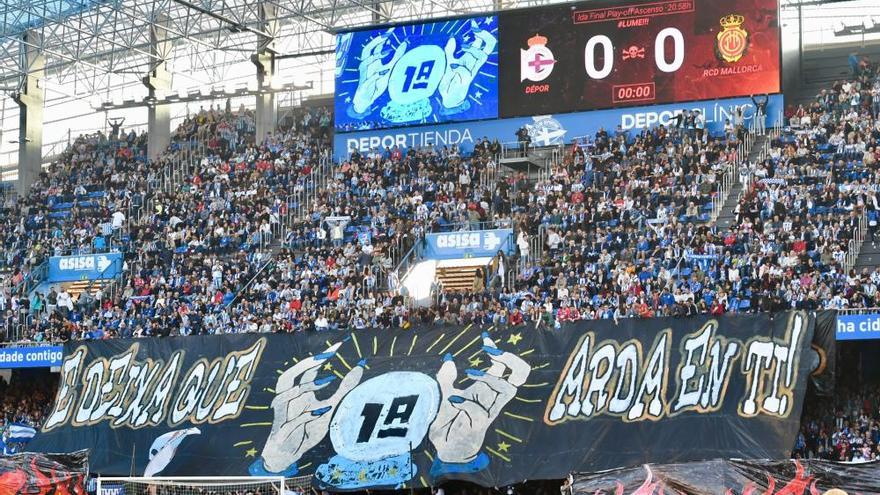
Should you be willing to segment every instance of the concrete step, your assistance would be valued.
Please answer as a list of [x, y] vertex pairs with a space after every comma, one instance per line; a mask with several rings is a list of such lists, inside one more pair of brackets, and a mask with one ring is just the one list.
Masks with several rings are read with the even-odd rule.
[[[734, 211], [742, 191], [742, 185], [739, 181], [739, 177], [736, 177], [734, 184], [730, 192], [723, 205], [718, 217], [715, 222], [718, 230], [722, 232], [734, 225], [736, 218]], [[760, 135], [756, 137], [751, 150], [747, 158], [749, 162], [756, 160], [768, 139], [767, 135]]]
[[768, 141], [769, 137], [765, 135], [757, 135], [747, 158], [751, 161], [756, 159], [760, 154], [764, 145]]
[[863, 243], [861, 249], [854, 265], [854, 269], [858, 272], [865, 268], [872, 270], [880, 266], [880, 236], [877, 236], [876, 241], [872, 242], [870, 238], [867, 238]]
[[737, 203], [742, 190], [742, 185], [737, 181], [732, 188], [728, 196], [716, 221], [719, 231], [723, 231], [729, 228], [736, 220], [736, 216], [734, 212]]
[[451, 266], [449, 267], [437, 267], [436, 276], [442, 284], [445, 291], [449, 292], [468, 291], [472, 289], [476, 270], [483, 267], [477, 266]]
[[111, 283], [113, 279], [101, 279], [92, 281], [86, 280], [64, 283], [60, 284], [62, 288], [68, 292], [74, 301], [78, 300], [81, 294], [88, 290], [91, 295], [94, 295], [98, 290], [103, 288]]

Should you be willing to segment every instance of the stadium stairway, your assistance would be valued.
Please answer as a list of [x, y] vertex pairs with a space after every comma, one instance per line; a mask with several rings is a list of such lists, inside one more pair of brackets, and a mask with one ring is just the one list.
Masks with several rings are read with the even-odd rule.
[[853, 267], [856, 273], [860, 273], [863, 269], [873, 270], [879, 266], [880, 266], [880, 238], [876, 241], [872, 241], [869, 234], [868, 234], [863, 242], [857, 258]]
[[437, 267], [436, 272], [436, 277], [442, 284], [445, 291], [449, 292], [468, 291], [472, 290], [476, 271], [482, 266], [469, 265], [471, 266], [453, 266]]
[[[743, 191], [742, 184], [737, 177], [731, 190], [727, 197], [723, 206], [721, 212], [716, 220], [716, 225], [719, 232], [723, 232], [736, 222], [736, 218], [735, 209]], [[747, 158], [750, 163], [758, 160], [762, 153], [766, 152], [766, 148], [769, 138], [767, 135], [757, 135]]]
[[97, 294], [98, 289], [102, 289], [106, 293], [108, 286], [114, 281], [111, 279], [101, 279], [92, 281], [88, 280], [66, 282], [44, 285], [42, 289], [37, 289], [43, 293], [48, 293], [50, 286], [54, 286], [59, 293], [62, 290], [66, 290], [73, 301], [77, 301], [82, 294], [87, 292], [91, 295]]
[[78, 281], [69, 283], [61, 284], [74, 301], [78, 300], [81, 294], [87, 291], [91, 285], [92, 290], [91, 293], [94, 294], [98, 287], [103, 285], [103, 281], [96, 281], [94, 285], [88, 279], [83, 281]]
[[[259, 249], [262, 258], [255, 274], [236, 292], [232, 302], [227, 307], [234, 305], [239, 300], [239, 296], [246, 293], [257, 279], [258, 275], [265, 270], [269, 269], [275, 264], [275, 256], [286, 247], [285, 242], [287, 230], [292, 223], [305, 218], [309, 215], [317, 197], [315, 194], [305, 194], [302, 200], [302, 207], [281, 217], [281, 231], [276, 231], [270, 241]], [[336, 168], [334, 160], [322, 160], [320, 165], [314, 169], [310, 178], [312, 191], [323, 190], [332, 178]], [[292, 251], [300, 255], [305, 250], [301, 247], [293, 247]], [[232, 255], [228, 255], [223, 259], [229, 259]]]

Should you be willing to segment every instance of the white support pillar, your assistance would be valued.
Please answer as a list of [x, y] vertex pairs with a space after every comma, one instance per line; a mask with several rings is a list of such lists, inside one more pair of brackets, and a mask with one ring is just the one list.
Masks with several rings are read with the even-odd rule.
[[152, 25], [150, 36], [151, 43], [150, 52], [160, 59], [153, 68], [143, 79], [143, 84], [149, 89], [148, 97], [151, 102], [148, 106], [148, 139], [147, 150], [149, 159], [153, 160], [159, 157], [167, 148], [170, 143], [171, 128], [170, 119], [170, 107], [166, 104], [156, 104], [157, 101], [165, 98], [172, 87], [172, 75], [167, 69], [167, 61], [171, 54], [172, 46], [171, 42], [167, 41], [167, 31], [162, 27], [168, 24], [167, 16], [160, 14]]
[[274, 45], [274, 36], [278, 31], [280, 25], [277, 18], [276, 6], [268, 2], [261, 2], [260, 6], [261, 10], [262, 30], [273, 37], [258, 36], [257, 52], [252, 55], [251, 60], [256, 67], [257, 82], [259, 91], [256, 97], [255, 113], [256, 133], [256, 142], [261, 142], [270, 133], [274, 130], [277, 124], [277, 110], [274, 92], [271, 91], [273, 79], [276, 75], [276, 63]]
[[387, 23], [392, 19], [393, 11], [393, 1], [385, 0], [378, 0], [373, 3], [372, 19], [374, 23]]
[[13, 98], [19, 106], [19, 132], [18, 143], [19, 147], [17, 190], [20, 195], [26, 194], [39, 175], [42, 163], [43, 117], [45, 92], [41, 82], [45, 74], [45, 57], [39, 48], [42, 44], [41, 35], [35, 31], [27, 31], [22, 36], [21, 59], [21, 65], [26, 73], [22, 78], [20, 90]]

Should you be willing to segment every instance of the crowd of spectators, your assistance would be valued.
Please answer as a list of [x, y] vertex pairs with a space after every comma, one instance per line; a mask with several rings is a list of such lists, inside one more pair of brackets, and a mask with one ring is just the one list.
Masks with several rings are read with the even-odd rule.
[[21, 451], [25, 438], [18, 434], [21, 442], [14, 442], [15, 436], [11, 436], [7, 430], [9, 426], [14, 425], [39, 429], [49, 412], [58, 382], [57, 375], [44, 371], [13, 372], [8, 380], [0, 378], [0, 442], [2, 446], [1, 454]]
[[[24, 339], [41, 340], [409, 326], [415, 323], [529, 324], [552, 326], [583, 319], [670, 316], [693, 314], [875, 306], [880, 271], [855, 273], [847, 264], [847, 254], [865, 215], [871, 240], [876, 233], [880, 80], [875, 64], [861, 64], [856, 75], [821, 92], [813, 103], [787, 112], [789, 125], [773, 137], [760, 161], [740, 156], [746, 123], [738, 110], [721, 135], [709, 136], [700, 112], [684, 112], [670, 124], [639, 132], [602, 130], [567, 146], [545, 174], [506, 173], [496, 161], [498, 145], [485, 137], [468, 156], [454, 146], [422, 150], [389, 148], [353, 153], [328, 169], [331, 119], [327, 110], [307, 110], [285, 116], [286, 126], [256, 143], [252, 115], [245, 109], [204, 108], [178, 126], [168, 151], [158, 160], [145, 160], [145, 138], [132, 132], [82, 137], [41, 176], [27, 197], [6, 199], [3, 218], [5, 260], [13, 269], [0, 299], [8, 327], [22, 312], [28, 315]], [[467, 291], [446, 290], [437, 282], [429, 306], [413, 306], [395, 268], [410, 248], [417, 252], [427, 232], [511, 227], [515, 229], [516, 252], [498, 255]], [[49, 255], [110, 249], [125, 250], [122, 284], [109, 294], [100, 289], [75, 300], [63, 288], [30, 296], [21, 291], [31, 271]], [[722, 177], [739, 166], [742, 187], [733, 221], [727, 227], [712, 222]], [[313, 180], [318, 166], [323, 176], [317, 188]]]
[[[130, 132], [82, 136], [40, 176], [28, 195], [21, 198], [7, 197], [3, 212], [4, 255], [10, 270], [0, 294], [0, 308], [7, 337], [40, 341], [121, 336], [131, 337], [225, 331], [233, 325], [224, 309], [260, 266], [271, 243], [280, 235], [280, 219], [297, 200], [296, 191], [304, 189], [312, 167], [325, 156], [328, 119], [323, 113], [301, 112], [288, 129], [280, 129], [258, 144], [254, 142], [253, 114], [243, 108], [235, 112], [212, 107], [203, 108], [178, 126], [168, 151], [157, 160], [146, 160], [146, 136]], [[33, 271], [49, 256], [111, 251], [124, 252], [122, 274], [112, 291], [100, 285], [76, 298], [64, 286], [35, 289], [27, 283]], [[169, 175], [181, 179], [172, 184]]]
[[14, 286], [21, 282], [33, 268], [43, 262], [47, 256], [91, 251], [94, 246], [102, 247], [107, 241], [107, 233], [102, 229], [105, 224], [118, 229], [133, 200], [130, 191], [144, 189], [146, 180], [158, 168], [147, 165], [144, 159], [145, 136], [132, 133], [109, 139], [101, 133], [78, 138], [61, 157], [40, 174], [29, 194], [22, 198], [9, 194], [5, 196], [0, 231], [3, 241], [1, 262], [13, 272], [9, 280]]
[[[699, 115], [685, 114], [676, 126], [651, 129], [632, 135], [619, 129], [612, 134], [601, 129], [592, 140], [574, 143], [551, 171], [538, 181], [522, 173], [500, 176], [488, 138], [477, 144], [474, 154], [464, 157], [454, 148], [418, 151], [395, 148], [357, 153], [339, 165], [311, 208], [313, 214], [290, 233], [283, 263], [260, 274], [260, 281], [244, 298], [273, 321], [288, 321], [304, 301], [312, 314], [292, 319], [310, 329], [408, 325], [412, 323], [555, 324], [582, 319], [650, 316], [870, 305], [879, 274], [843, 274], [844, 256], [861, 212], [866, 208], [870, 167], [851, 162], [845, 172], [823, 164], [843, 157], [805, 144], [807, 153], [782, 152], [803, 132], [823, 132], [796, 127], [775, 139], [765, 160], [744, 168], [745, 192], [739, 205], [737, 222], [723, 230], [709, 222], [722, 175], [745, 157], [737, 156], [744, 121], [738, 118], [734, 130], [716, 138], [699, 131]], [[497, 261], [471, 291], [440, 291], [430, 307], [409, 308], [392, 271], [395, 260], [382, 255], [389, 245], [411, 245], [426, 232], [514, 226], [518, 232], [516, 260]], [[530, 251], [535, 237], [544, 242], [543, 257]], [[326, 223], [327, 218], [346, 217], [345, 228]], [[857, 175], [866, 187], [849, 187], [852, 174]], [[365, 232], [371, 242], [362, 246], [358, 232]], [[803, 187], [788, 189], [782, 186], [786, 180]], [[271, 323], [250, 328], [277, 328]]]
[[833, 402], [835, 407], [825, 407], [814, 411], [807, 409], [811, 413], [804, 420], [793, 451], [793, 457], [816, 458], [836, 461], [857, 462], [865, 462], [880, 459], [880, 415], [878, 407], [880, 393], [876, 387], [872, 387], [847, 394], [840, 393], [840, 398]]
[[490, 216], [493, 184], [482, 180], [487, 168], [496, 166], [490, 154], [481, 152], [465, 158], [454, 148], [425, 152], [403, 151], [396, 147], [364, 154], [356, 153], [333, 169], [331, 178], [312, 201], [309, 215], [294, 225], [286, 239], [287, 249], [276, 255], [270, 268], [261, 273], [233, 311], [263, 314], [263, 324], [250, 323], [251, 328], [282, 329], [323, 329], [410, 326], [414, 316], [395, 273], [395, 263], [428, 232], [438, 229], [467, 228], [473, 229], [510, 224], [509, 209], [496, 208], [497, 216]]
[[[612, 137], [600, 131], [592, 144], [576, 143], [548, 180], [516, 192], [510, 213], [518, 230], [519, 261], [525, 260], [512, 288], [488, 286], [479, 291], [440, 295], [438, 314], [451, 313], [446, 322], [558, 324], [582, 319], [667, 316], [712, 313], [875, 307], [880, 270], [854, 272], [845, 262], [862, 217], [867, 218], [867, 234], [873, 243], [878, 218], [877, 169], [879, 131], [880, 81], [876, 64], [862, 64], [853, 80], [836, 82], [831, 89], [822, 91], [812, 105], [789, 112], [790, 125], [774, 136], [761, 160], [746, 162], [735, 154], [738, 132], [735, 128], [720, 138], [699, 138], [693, 125], [662, 126], [629, 138], [619, 131]], [[744, 189], [736, 207], [736, 220], [727, 228], [705, 221], [722, 172], [738, 159], [743, 163], [739, 177]], [[528, 238], [537, 236], [545, 242], [543, 258], [531, 253]]]
[[880, 459], [880, 387], [870, 371], [864, 368], [864, 363], [872, 360], [873, 351], [863, 351], [862, 346], [848, 345], [838, 345], [836, 386], [830, 397], [809, 394], [806, 400], [800, 428], [792, 454], [793, 458], [817, 458], [836, 461], [853, 462], [863, 462]]

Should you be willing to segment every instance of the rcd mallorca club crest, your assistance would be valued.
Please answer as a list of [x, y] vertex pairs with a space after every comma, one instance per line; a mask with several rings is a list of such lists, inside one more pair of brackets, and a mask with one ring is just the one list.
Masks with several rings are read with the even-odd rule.
[[535, 82], [540, 82], [547, 78], [551, 73], [556, 62], [552, 52], [546, 45], [549, 40], [545, 37], [538, 34], [527, 40], [528, 50], [520, 50], [521, 54], [521, 81], [528, 80]]
[[749, 33], [742, 26], [745, 20], [744, 16], [736, 14], [730, 14], [720, 19], [720, 24], [723, 29], [716, 35], [716, 55], [725, 62], [732, 63], [739, 61], [747, 51], [749, 44]]

